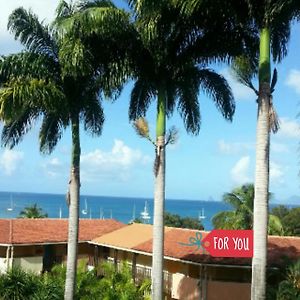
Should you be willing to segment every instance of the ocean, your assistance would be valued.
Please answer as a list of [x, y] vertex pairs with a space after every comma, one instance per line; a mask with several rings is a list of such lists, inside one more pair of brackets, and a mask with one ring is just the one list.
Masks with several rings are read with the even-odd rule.
[[[153, 199], [139, 198], [114, 197], [102, 196], [89, 196], [81, 195], [80, 208], [80, 218], [113, 218], [125, 223], [127, 223], [133, 218], [135, 210], [135, 217], [140, 217], [146, 203], [150, 217], [149, 223], [153, 222]], [[33, 205], [35, 202], [51, 218], [68, 217], [68, 208], [65, 199], [65, 195], [57, 194], [20, 193], [17, 192], [0, 192], [0, 218], [16, 218], [23, 209], [27, 206]], [[210, 230], [213, 228], [211, 220], [214, 215], [221, 211], [230, 210], [230, 206], [222, 201], [186, 200], [176, 200], [166, 199], [165, 210], [171, 213], [179, 215], [183, 217], [192, 217], [197, 218], [204, 213], [205, 217], [202, 221], [205, 230]]]

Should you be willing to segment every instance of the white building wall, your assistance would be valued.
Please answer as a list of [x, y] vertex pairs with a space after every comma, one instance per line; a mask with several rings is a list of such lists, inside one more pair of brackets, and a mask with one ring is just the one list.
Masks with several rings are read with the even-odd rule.
[[41, 256], [36, 256], [34, 257], [30, 257], [14, 258], [13, 264], [14, 266], [22, 268], [23, 270], [30, 271], [37, 273], [41, 273], [43, 266], [43, 257]]

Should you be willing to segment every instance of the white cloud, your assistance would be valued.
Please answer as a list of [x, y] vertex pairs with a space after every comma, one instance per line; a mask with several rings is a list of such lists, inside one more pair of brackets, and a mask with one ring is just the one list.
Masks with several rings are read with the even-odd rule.
[[220, 72], [226, 79], [228, 82], [233, 92], [234, 96], [236, 100], [251, 100], [255, 99], [255, 95], [254, 93], [251, 89], [240, 83], [235, 79], [229, 68], [226, 68]]
[[250, 157], [248, 156], [243, 156], [238, 160], [231, 170], [231, 177], [234, 183], [239, 185], [247, 183], [252, 181], [248, 173], [249, 173], [250, 161]]
[[53, 158], [47, 161], [41, 165], [44, 172], [48, 177], [52, 178], [56, 178], [60, 176], [61, 175], [65, 175], [67, 171], [67, 167], [56, 157]]
[[285, 82], [286, 84], [287, 85], [294, 89], [296, 93], [300, 94], [300, 70], [292, 69], [289, 73]]
[[121, 140], [115, 139], [114, 144], [111, 151], [107, 152], [102, 151], [101, 149], [97, 149], [91, 152], [82, 155], [81, 159], [81, 163], [82, 181], [94, 181], [105, 178], [106, 179], [111, 179], [115, 180], [119, 179], [125, 182], [130, 177], [132, 169], [137, 166], [139, 167], [143, 165], [147, 164], [151, 161], [150, 157], [143, 155], [141, 151], [136, 149], [133, 149], [128, 146]]
[[3, 167], [4, 174], [8, 175], [9, 176], [13, 174], [18, 168], [24, 157], [24, 153], [19, 151], [5, 149], [3, 153], [1, 154], [0, 159], [0, 165], [2, 169]]
[[271, 161], [270, 164], [270, 181], [273, 183], [277, 183], [281, 184], [284, 183], [284, 174], [283, 167], [280, 165], [276, 163]]
[[299, 139], [300, 137], [300, 127], [298, 122], [294, 120], [292, 120], [288, 118], [281, 118], [280, 121], [280, 128], [277, 134], [279, 137], [288, 138], [294, 138]]
[[229, 143], [231, 142], [226, 142], [223, 140], [219, 140], [218, 143], [218, 149], [220, 153], [225, 154], [229, 154], [229, 155], [233, 154], [237, 154], [244, 151], [248, 151], [254, 149], [255, 147], [255, 145], [250, 143], [237, 142]]

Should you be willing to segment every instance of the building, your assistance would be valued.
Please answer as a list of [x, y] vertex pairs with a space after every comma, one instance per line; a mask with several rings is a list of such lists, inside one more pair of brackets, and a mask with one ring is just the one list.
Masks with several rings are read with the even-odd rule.
[[[251, 258], [232, 258], [212, 257], [204, 250], [198, 242], [208, 234], [207, 232], [185, 229], [165, 227], [164, 262], [164, 286], [166, 299], [200, 300], [245, 300], [250, 299], [251, 273]], [[79, 242], [78, 247], [79, 259], [88, 257], [88, 265], [97, 268], [99, 275], [103, 274], [102, 262], [110, 262], [118, 268], [121, 262], [127, 261], [132, 268], [132, 277], [138, 285], [145, 277], [151, 278], [152, 252], [152, 225], [144, 224], [138, 224], [126, 225], [114, 220], [96, 220], [80, 219], [79, 226]], [[60, 219], [21, 219], [5, 220], [1, 219], [0, 224], [0, 270], [4, 271], [12, 265], [39, 272], [50, 269], [53, 264], [66, 262], [68, 221]], [[294, 261], [300, 258], [300, 237], [284, 237], [270, 236], [268, 240], [268, 268], [276, 273], [284, 266], [287, 260]]]
[[[165, 256], [164, 267], [164, 287], [167, 299], [173, 299], [196, 300], [200, 299], [215, 300], [220, 299], [227, 300], [242, 300], [250, 299], [251, 285], [251, 259], [247, 258], [232, 258], [212, 257], [200, 247], [197, 242], [199, 231], [194, 230], [165, 227], [165, 237], [164, 252]], [[94, 257], [89, 261], [94, 261], [95, 266], [99, 265], [103, 261], [111, 261], [117, 265], [122, 261], [127, 260], [132, 266], [133, 277], [138, 284], [143, 277], [151, 277], [152, 251], [152, 225], [140, 224], [133, 224], [121, 228], [96, 238], [89, 243], [94, 246]], [[286, 262], [286, 260], [296, 260], [300, 258], [300, 238], [294, 237], [280, 237], [270, 236], [268, 244], [268, 267], [278, 271]], [[200, 232], [203, 238], [209, 233], [206, 232]]]
[[[56, 263], [60, 263], [66, 260], [68, 231], [68, 220], [64, 219], [0, 219], [0, 271], [5, 271], [13, 265], [21, 267], [25, 269], [37, 272], [41, 272], [45, 270], [49, 270]], [[114, 220], [79, 219], [79, 240], [78, 251], [79, 259], [85, 257], [89, 256], [90, 245], [87, 242], [95, 238], [125, 226], [127, 225]]]

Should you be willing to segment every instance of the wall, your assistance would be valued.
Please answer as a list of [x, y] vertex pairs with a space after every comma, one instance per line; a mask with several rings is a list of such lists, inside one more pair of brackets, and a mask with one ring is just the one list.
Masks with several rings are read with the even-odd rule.
[[220, 300], [218, 299], [227, 300], [250, 300], [251, 296], [251, 284], [249, 283], [228, 282], [212, 281], [208, 281], [207, 288], [207, 300]]
[[30, 257], [14, 258], [13, 265], [17, 267], [19, 267], [27, 271], [32, 271], [36, 273], [40, 273], [42, 271], [43, 265], [43, 257], [41, 256], [37, 256], [33, 257]]
[[0, 273], [2, 273], [6, 272], [7, 268], [7, 263], [6, 258], [0, 257]]

